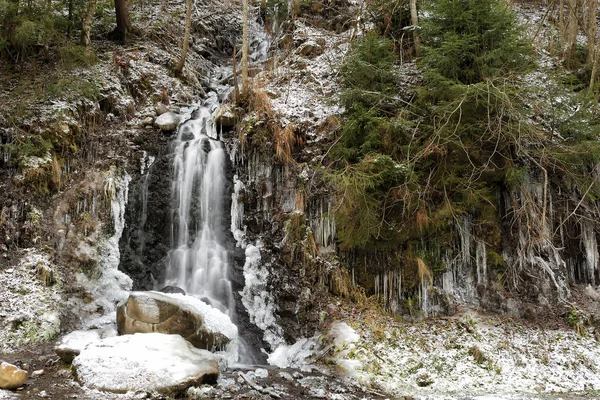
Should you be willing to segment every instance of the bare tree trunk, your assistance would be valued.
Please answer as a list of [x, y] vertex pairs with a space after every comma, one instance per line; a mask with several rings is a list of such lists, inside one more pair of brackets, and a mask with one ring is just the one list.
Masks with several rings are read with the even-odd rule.
[[96, 4], [96, 0], [89, 0], [87, 9], [82, 18], [81, 45], [87, 47], [90, 45], [90, 39], [91, 25], [93, 20]]
[[181, 73], [185, 64], [186, 59], [189, 46], [189, 42], [191, 26], [192, 2], [192, 0], [186, 0], [186, 20], [184, 38], [182, 49], [181, 57], [177, 65], [175, 66], [174, 71], [177, 74]]
[[589, 8], [588, 27], [587, 31], [588, 41], [588, 48], [587, 61], [589, 65], [594, 64], [595, 60], [596, 37], [597, 25], [596, 21], [598, 4], [598, 0], [589, 0], [588, 4]]
[[597, 41], [594, 53], [595, 53], [593, 62], [589, 87], [591, 90], [594, 88], [596, 81], [598, 73], [598, 70], [600, 66], [600, 42]]
[[566, 59], [568, 65], [575, 55], [576, 47], [576, 41], [579, 28], [578, 20], [577, 15], [577, 0], [569, 0], [569, 14], [568, 27], [567, 48], [565, 56], [565, 61]]
[[131, 28], [131, 22], [129, 17], [127, 5], [126, 0], [115, 0], [116, 27], [112, 34], [113, 39], [123, 42], [127, 42], [127, 35]]
[[70, 38], [73, 27], [73, 4], [74, 0], [68, 0], [68, 19], [67, 38], [71, 39]]
[[167, 5], [167, 0], [162, 0], [161, 3], [161, 9], [162, 11], [166, 11]]
[[564, 51], [564, 48], [566, 32], [564, 16], [565, 0], [560, 0], [559, 5], [558, 13], [559, 29], [559, 52], [560, 56], [562, 56]]
[[242, 96], [247, 97], [249, 93], [249, 86], [248, 82], [249, 78], [248, 74], [249, 64], [248, 58], [249, 48], [249, 7], [248, 0], [243, 0], [243, 24], [242, 57]]
[[235, 44], [234, 45], [233, 53], [232, 68], [233, 77], [234, 93], [234, 103], [236, 104], [238, 103], [240, 99], [240, 95], [237, 76], [237, 50]]
[[420, 42], [420, 38], [418, 32], [417, 25], [418, 27], [418, 16], [417, 11], [416, 0], [410, 0], [410, 21], [413, 28], [413, 38], [415, 53], [415, 55], [419, 55]]

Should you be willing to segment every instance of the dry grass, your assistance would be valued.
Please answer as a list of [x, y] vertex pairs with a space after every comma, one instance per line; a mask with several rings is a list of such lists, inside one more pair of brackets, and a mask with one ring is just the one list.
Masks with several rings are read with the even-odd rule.
[[54, 155], [52, 160], [51, 167], [51, 181], [56, 191], [60, 191], [61, 183], [61, 167], [56, 157], [56, 155]]
[[285, 165], [291, 166], [296, 165], [293, 156], [293, 151], [296, 144], [296, 129], [295, 125], [290, 123], [283, 129], [277, 129], [274, 133], [276, 144], [275, 149], [277, 158]]
[[426, 264], [420, 257], [416, 257], [417, 269], [420, 283], [424, 283], [429, 285], [433, 285], [433, 274], [429, 267]]
[[427, 214], [425, 204], [422, 204], [417, 213], [415, 220], [416, 226], [419, 232], [422, 233], [429, 227], [431, 221], [428, 215]]

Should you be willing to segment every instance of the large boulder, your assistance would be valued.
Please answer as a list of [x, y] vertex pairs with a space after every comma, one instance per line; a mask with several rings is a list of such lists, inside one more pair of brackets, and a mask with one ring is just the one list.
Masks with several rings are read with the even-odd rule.
[[180, 122], [181, 116], [177, 114], [170, 111], [163, 114], [156, 118], [154, 122], [161, 130], [166, 131], [174, 131], [178, 126]]
[[174, 395], [182, 392], [191, 386], [207, 383], [215, 383], [219, 374], [218, 363], [214, 356], [208, 351], [195, 348], [179, 335], [167, 335], [156, 333], [148, 333], [114, 337], [103, 339], [97, 343], [89, 345], [74, 359], [72, 364], [75, 375], [80, 384], [91, 389], [117, 393], [125, 393], [131, 391], [157, 392], [166, 395]]
[[147, 333], [154, 332], [169, 334], [179, 334], [197, 348], [213, 351], [224, 349], [228, 343], [237, 338], [238, 333], [237, 328], [225, 314], [196, 298], [179, 294], [172, 294], [150, 291], [148, 292], [131, 292], [128, 299], [117, 307], [117, 327], [119, 334]]
[[68, 363], [71, 363], [75, 357], [81, 353], [87, 346], [97, 343], [104, 338], [113, 337], [117, 335], [117, 332], [113, 329], [98, 329], [74, 331], [61, 338], [56, 344], [55, 349], [56, 354], [64, 361]]
[[13, 390], [18, 388], [24, 384], [28, 377], [28, 373], [14, 365], [4, 362], [0, 363], [0, 389], [6, 389]]

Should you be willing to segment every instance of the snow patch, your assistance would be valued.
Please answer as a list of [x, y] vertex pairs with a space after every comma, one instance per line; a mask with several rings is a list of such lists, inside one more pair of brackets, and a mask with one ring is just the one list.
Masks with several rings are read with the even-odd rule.
[[283, 368], [288, 368], [292, 367], [299, 368], [310, 363], [310, 359], [314, 354], [316, 349], [318, 349], [318, 344], [315, 338], [302, 338], [292, 345], [280, 344], [268, 358], [268, 364]]

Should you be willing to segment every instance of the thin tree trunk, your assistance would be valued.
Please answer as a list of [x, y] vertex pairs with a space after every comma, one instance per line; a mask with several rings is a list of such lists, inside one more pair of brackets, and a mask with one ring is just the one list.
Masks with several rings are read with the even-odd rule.
[[589, 0], [588, 4], [589, 8], [589, 13], [587, 34], [588, 38], [588, 48], [587, 61], [589, 65], [594, 64], [595, 58], [596, 38], [597, 25], [596, 21], [598, 4], [598, 0]]
[[182, 49], [181, 57], [177, 65], [175, 66], [174, 71], [177, 74], [181, 73], [185, 64], [186, 59], [189, 46], [189, 42], [191, 26], [192, 2], [192, 0], [186, 0], [186, 20], [184, 38]]
[[249, 86], [248, 82], [249, 78], [248, 74], [249, 64], [248, 58], [249, 48], [249, 7], [248, 0], [243, 0], [243, 21], [242, 60], [242, 96], [247, 97], [249, 93]]
[[565, 0], [560, 0], [559, 5], [558, 13], [559, 13], [558, 17], [559, 23], [559, 53], [562, 57], [564, 51], [566, 31], [565, 27], [564, 12], [565, 4]]
[[237, 59], [236, 55], [237, 51], [235, 44], [234, 45], [233, 51], [232, 70], [233, 75], [234, 95], [234, 103], [236, 104], [238, 103], [240, 99], [240, 95], [237, 76]]
[[594, 53], [594, 59], [592, 67], [590, 82], [589, 87], [591, 90], [594, 88], [596, 81], [598, 73], [598, 70], [600, 66], [600, 42], [597, 41]]
[[569, 11], [567, 47], [565, 58], [568, 66], [573, 58], [575, 54], [576, 48], [576, 41], [579, 28], [577, 14], [577, 0], [569, 0]]
[[74, 0], [68, 0], [68, 19], [67, 38], [69, 38], [70, 39], [73, 27], [73, 4]]
[[415, 55], [419, 55], [420, 42], [420, 38], [418, 32], [418, 15], [417, 11], [416, 0], [410, 0], [410, 21], [413, 28], [413, 41], [414, 43]]
[[87, 47], [90, 45], [90, 39], [91, 25], [93, 20], [95, 9], [96, 4], [96, 0], [89, 0], [87, 10], [82, 17], [81, 45]]

